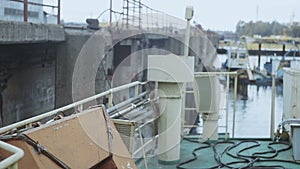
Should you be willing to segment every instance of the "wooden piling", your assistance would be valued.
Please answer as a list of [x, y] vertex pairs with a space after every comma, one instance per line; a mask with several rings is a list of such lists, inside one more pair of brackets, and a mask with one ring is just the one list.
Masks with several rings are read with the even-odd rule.
[[258, 69], [260, 69], [261, 57], [261, 43], [259, 43], [258, 48], [259, 48], [258, 51]]

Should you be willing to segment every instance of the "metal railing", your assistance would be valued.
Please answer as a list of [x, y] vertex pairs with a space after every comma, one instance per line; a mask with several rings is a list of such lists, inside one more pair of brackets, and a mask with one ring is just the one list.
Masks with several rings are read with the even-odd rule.
[[2, 141], [0, 141], [0, 148], [5, 149], [3, 150], [10, 152], [8, 153], [12, 153], [12, 155], [5, 159], [0, 162], [0, 168], [2, 169], [6, 168], [11, 169], [18, 169], [18, 162], [24, 155], [24, 154], [23, 150], [19, 148], [9, 144]]
[[[0, 134], [5, 133], [14, 129], [18, 128], [22, 128], [29, 129], [25, 127], [27, 127], [31, 128], [31, 124], [35, 122], [39, 121], [57, 114], [57, 113], [68, 110], [73, 108], [77, 108], [77, 110], [83, 107], [83, 105], [90, 102], [100, 98], [107, 97], [108, 97], [110, 104], [109, 102], [109, 107], [111, 107], [107, 110], [112, 110], [113, 105], [112, 101], [114, 93], [126, 90], [132, 88], [133, 86], [135, 90], [133, 98], [144, 96], [146, 92], [139, 94], [140, 88], [142, 85], [146, 85], [148, 83], [146, 82], [141, 82], [137, 81], [132, 83], [120, 86], [101, 93], [73, 103], [69, 105], [62, 107], [46, 113], [30, 118], [13, 124], [0, 128]], [[0, 168], [17, 169], [18, 167], [18, 162], [24, 155], [24, 154], [23, 150], [19, 148], [9, 144], [2, 141], [0, 141], [0, 148], [1, 148], [13, 154], [9, 157], [5, 159], [0, 162]]]
[[[195, 72], [195, 77], [201, 76], [203, 77], [212, 76], [210, 75], [225, 76], [226, 78], [226, 104], [226, 115], [225, 119], [226, 123], [225, 126], [220, 126], [225, 128], [226, 132], [226, 139], [228, 139], [229, 123], [228, 121], [229, 117], [229, 108], [228, 110], [229, 104], [229, 97], [230, 77], [234, 77], [234, 95], [233, 104], [234, 106], [233, 111], [233, 115], [232, 120], [233, 118], [232, 129], [232, 138], [236, 137], [235, 136], [235, 127], [236, 109], [237, 89], [238, 76], [238, 72], [197, 72], [196, 74]], [[145, 140], [141, 135], [141, 129], [151, 123], [154, 123], [156, 119], [151, 119], [141, 124], [137, 125], [136, 124], [135, 132], [139, 134], [140, 146], [132, 152], [132, 157], [137, 158], [142, 158], [146, 159], [146, 154], [150, 151], [155, 147], [155, 143], [160, 135], [155, 135], [151, 137], [153, 138], [148, 138], [148, 140]], [[147, 162], [145, 159], [144, 164], [145, 162], [145, 168], [147, 168]], [[196, 110], [196, 108], [191, 108], [191, 110]], [[193, 126], [184, 126], [187, 127], [195, 127]]]
[[111, 107], [112, 105], [113, 93], [117, 92], [134, 87], [136, 92], [135, 95], [137, 95], [138, 90], [139, 86], [147, 84], [147, 82], [141, 82], [137, 81], [132, 83], [131, 83], [114, 88], [113, 88], [101, 93], [87, 98], [73, 103], [68, 105], [51, 111], [25, 120], [19, 122], [0, 128], [0, 134], [3, 133], [7, 132], [16, 128], [24, 127], [25, 126], [30, 124], [52, 116], [57, 114], [58, 113], [74, 108], [77, 108], [77, 110], [82, 110], [83, 105], [89, 102], [94, 101], [97, 99], [107, 96], [109, 97], [109, 106], [107, 107]]
[[31, 2], [28, 0], [9, 0], [7, 1], [19, 2], [24, 4], [24, 9], [23, 14], [24, 18], [24, 22], [28, 22], [28, 5], [40, 6], [54, 9], [57, 9], [57, 14], [55, 15], [53, 15], [57, 17], [57, 24], [60, 24], [61, 7], [61, 0], [57, 0], [57, 4], [56, 5], [52, 5], [40, 3]]
[[109, 11], [109, 27], [114, 27], [115, 26], [128, 29], [130, 28], [134, 28], [150, 30], [171, 31], [178, 31], [176, 30], [185, 27], [185, 21], [170, 15], [162, 11], [152, 8], [144, 3], [140, 0], [123, 0], [123, 5], [121, 10], [115, 10], [113, 6], [113, 2], [114, 1], [110, 0], [110, 5], [109, 9], [104, 10], [98, 17], [102, 16], [105, 12]]
[[[234, 93], [233, 104], [232, 123], [232, 138], [235, 138], [235, 129], [236, 109], [237, 91], [238, 73], [236, 72], [197, 72], [193, 75], [196, 77], [207, 77], [215, 75], [220, 76], [225, 76], [226, 78], [226, 90], [225, 88], [226, 101], [224, 110], [226, 111], [225, 114], [225, 125], [223, 126], [218, 126], [220, 127], [224, 127], [225, 129], [225, 139], [228, 139], [229, 123], [229, 93], [230, 81], [230, 77], [233, 76], [234, 80]], [[185, 125], [184, 127], [189, 128], [196, 127], [200, 127], [198, 126], [190, 125]], [[196, 108], [188, 108], [184, 110], [196, 110]]]
[[[194, 73], [195, 77], [203, 76], [205, 77], [214, 75], [221, 76], [221, 75], [226, 77], [226, 122], [225, 126], [221, 127], [225, 127], [226, 133], [226, 139], [228, 139], [228, 131], [229, 121], [228, 123], [229, 115], [229, 108], [228, 110], [229, 104], [229, 97], [230, 77], [234, 78], [234, 103], [233, 115], [232, 120], [233, 118], [232, 131], [231, 130], [233, 139], [235, 134], [234, 132], [235, 130], [236, 107], [237, 91], [238, 73], [236, 72], [196, 72], [198, 73]], [[132, 157], [137, 158], [143, 158], [144, 160], [144, 167], [148, 169], [147, 159], [146, 155], [155, 148], [157, 139], [160, 138], [158, 134], [154, 135], [150, 138], [146, 139], [142, 137], [142, 133], [141, 132], [143, 127], [144, 127], [151, 123], [154, 123], [156, 119], [151, 119], [141, 124], [137, 125], [136, 124], [135, 132], [139, 134], [138, 140], [139, 138], [140, 143], [139, 147], [132, 152]], [[196, 108], [191, 108], [191, 110], [196, 110]], [[192, 127], [190, 126], [184, 126], [187, 127]]]

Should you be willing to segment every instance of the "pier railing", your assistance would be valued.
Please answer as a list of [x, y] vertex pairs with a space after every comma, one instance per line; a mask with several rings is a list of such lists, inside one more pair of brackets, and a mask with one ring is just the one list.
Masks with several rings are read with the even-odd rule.
[[[229, 128], [231, 128], [231, 138], [234, 138], [235, 136], [235, 132], [236, 106], [237, 94], [238, 74], [237, 72], [197, 72], [193, 75], [196, 77], [209, 77], [213, 75], [225, 77], [226, 81], [225, 87], [225, 91], [222, 92], [224, 93], [220, 93], [225, 95], [225, 105], [221, 105], [219, 112], [220, 113], [225, 111], [225, 124], [223, 125], [219, 125], [219, 128], [225, 128], [225, 139], [228, 139], [229, 137]], [[233, 88], [233, 92], [234, 96], [233, 99], [233, 103], [232, 122], [231, 127], [229, 127], [229, 107], [230, 101], [229, 96], [230, 82], [230, 78], [233, 77], [234, 81]]]
[[2, 141], [0, 141], [0, 148], [3, 149], [8, 152], [12, 154], [12, 155], [7, 158], [6, 158], [0, 162], [0, 168], [2, 169], [6, 168], [11, 169], [18, 169], [18, 162], [24, 155], [24, 154], [23, 150], [10, 144], [6, 143]]
[[123, 0], [123, 5], [121, 10], [114, 9], [113, 5], [113, 0], [110, 0], [110, 8], [105, 10], [98, 16], [98, 20], [104, 13], [109, 11], [109, 27], [113, 27], [130, 29], [134, 28], [138, 29], [155, 30], [174, 32], [180, 29], [185, 28], [186, 23], [185, 21], [170, 15], [162, 11], [153, 8], [142, 2], [142, 0]]
[[[231, 138], [235, 138], [235, 129], [236, 109], [237, 91], [238, 77], [238, 73], [236, 72], [197, 72], [193, 75], [196, 77], [204, 77], [217, 76], [221, 76], [225, 77], [226, 81], [225, 84], [225, 88], [220, 94], [224, 96], [225, 100], [225, 101], [224, 105], [220, 105], [219, 112], [222, 117], [225, 113], [225, 119], [221, 118], [219, 119], [225, 122], [225, 124], [222, 124], [217, 127], [226, 129], [225, 130], [225, 139]], [[234, 94], [233, 100], [229, 99], [230, 80], [231, 76], [234, 80], [233, 89], [233, 96]], [[193, 128], [198, 127], [202, 128], [204, 126], [192, 125], [184, 125], [183, 128]], [[230, 101], [234, 101], [233, 102], [233, 109], [232, 111], [233, 112], [229, 112], [229, 107]], [[198, 110], [194, 107], [195, 108], [185, 108], [184, 107], [185, 111], [194, 111]], [[229, 117], [231, 120], [232, 118], [232, 122], [233, 123], [229, 124]], [[194, 91], [187, 91], [187, 93], [194, 93]], [[232, 113], [231, 119], [228, 115]], [[229, 131], [231, 134], [231, 136], [229, 136]], [[232, 129], [231, 130], [231, 131], [228, 130]]]
[[[107, 104], [107, 111], [111, 118], [117, 118], [118, 116], [122, 116], [123, 112], [125, 113], [134, 109], [138, 106], [131, 103], [134, 100], [140, 99], [146, 96], [148, 93], [143, 91], [141, 88], [149, 82], [141, 82], [137, 81], [131, 83], [120, 86], [113, 88], [101, 93], [73, 103], [68, 105], [51, 111], [28, 119], [19, 122], [0, 128], [0, 134], [6, 133], [15, 129], [26, 130], [32, 128], [34, 123], [50, 117], [56, 116], [58, 113], [66, 111], [72, 109], [79, 112], [84, 110], [83, 108], [85, 104], [88, 104], [99, 99], [105, 98], [108, 100], [106, 104]], [[0, 168], [4, 168], [17, 169], [17, 162], [23, 157], [24, 153], [22, 150], [12, 145], [0, 141], [0, 148], [5, 150], [14, 154], [8, 158], [0, 162]], [[134, 91], [128, 100], [120, 103], [115, 103], [113, 98], [115, 93], [122, 92], [130, 92], [131, 90]], [[141, 125], [136, 128], [132, 128], [134, 132], [140, 132], [140, 141], [142, 145], [143, 154], [144, 158], [145, 156], [144, 146], [148, 145], [150, 142], [144, 143], [143, 139], [141, 136], [141, 129], [146, 125]], [[117, 111], [117, 113], [111, 113], [119, 109], [123, 109], [121, 111]], [[136, 125], [131, 122], [130, 121], [129, 124]], [[114, 123], [118, 123], [117, 121], [113, 121]], [[136, 152], [140, 152], [139, 148]], [[125, 105], [132, 105], [128, 107]], [[130, 139], [132, 139], [133, 135]], [[149, 122], [145, 123], [148, 124]], [[121, 121], [123, 123], [125, 122]]]
[[[81, 111], [83, 110], [84, 104], [94, 101], [100, 98], [107, 97], [109, 101], [108, 102], [109, 106], [107, 107], [112, 107], [113, 94], [117, 92], [123, 91], [127, 89], [128, 91], [131, 87], [135, 89], [135, 93], [137, 96], [139, 89], [139, 87], [143, 85], [147, 84], [147, 82], [141, 82], [137, 81], [128, 84], [113, 88], [106, 91], [87, 98], [73, 103], [68, 105], [51, 111], [22, 121], [13, 124], [0, 128], [0, 134], [3, 133], [7, 132], [16, 128], [29, 127], [32, 123], [40, 121], [49, 117], [52, 117], [56, 115], [61, 112], [63, 112], [72, 109], [76, 108], [74, 109]], [[108, 112], [110, 111], [108, 108]]]
[[56, 0], [57, 2], [57, 3], [53, 5], [54, 4], [48, 4], [40, 3], [30, 2], [30, 0], [7, 0], [10, 1], [16, 2], [23, 3], [24, 8], [23, 12], [24, 22], [28, 22], [28, 13], [29, 15], [28, 6], [30, 5], [39, 6], [48, 8], [57, 9], [57, 10], [56, 14], [52, 15], [55, 16], [57, 19], [57, 24], [60, 24], [61, 7], [61, 0]]
[[[46, 113], [30, 118], [13, 124], [0, 128], [0, 134], [10, 131], [16, 128], [32, 128], [31, 124], [56, 115], [61, 112], [63, 112], [71, 109], [75, 109], [81, 111], [83, 110], [84, 105], [101, 98], [107, 98], [107, 112], [110, 114], [111, 118], [118, 118], [118, 116], [122, 116], [124, 112], [128, 112], [134, 109], [139, 105], [133, 104], [131, 100], [135, 100], [145, 98], [148, 93], [142, 90], [141, 91], [141, 87], [149, 83], [147, 82], [141, 82], [137, 81], [132, 83], [113, 88], [106, 91], [87, 98], [73, 103], [69, 105], [62, 107]], [[228, 121], [229, 117], [229, 108], [228, 110], [229, 100], [228, 96], [229, 90], [229, 81], [230, 77], [234, 77], [234, 105], [232, 121], [233, 121], [232, 128], [232, 138], [234, 138], [235, 124], [235, 118], [237, 90], [237, 72], [200, 72], [195, 74], [195, 76], [209, 76], [214, 75], [221, 76], [221, 75], [226, 77], [226, 90], [225, 88], [226, 96], [226, 113], [226, 123], [224, 127], [226, 136], [228, 139], [229, 123]], [[136, 127], [132, 128], [134, 133], [138, 133], [141, 146], [136, 149], [129, 149], [133, 157], [136, 157], [141, 155], [145, 157], [147, 153], [153, 146], [159, 136], [157, 134], [150, 138], [146, 139], [142, 137], [142, 129], [146, 126], [151, 123], [155, 123], [155, 119], [149, 119], [151, 120], [141, 123], [135, 123]], [[131, 89], [133, 95], [127, 100], [123, 102], [119, 103], [113, 103], [115, 93], [125, 91], [130, 92]], [[143, 99], [143, 102], [152, 102], [156, 100], [156, 98], [149, 101], [148, 99]], [[115, 111], [119, 109], [121, 111]], [[118, 113], [111, 113], [116, 112]]]

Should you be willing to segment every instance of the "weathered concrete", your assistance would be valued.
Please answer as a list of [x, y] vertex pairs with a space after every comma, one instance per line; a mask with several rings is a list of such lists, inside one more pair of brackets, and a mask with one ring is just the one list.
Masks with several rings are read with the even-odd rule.
[[[146, 80], [143, 75], [145, 69], [147, 64], [146, 59], [149, 54], [172, 53], [182, 56], [184, 47], [183, 41], [184, 37], [182, 34], [160, 34], [153, 32], [123, 31], [114, 32], [100, 31], [96, 33], [85, 30], [63, 30], [60, 26], [23, 23], [0, 22], [0, 65], [4, 65], [13, 76], [8, 80], [7, 87], [2, 94], [3, 98], [3, 109], [5, 113], [5, 124], [11, 123], [17, 120], [26, 118], [72, 103], [75, 101], [104, 91], [112, 86], [117, 86], [135, 80]], [[202, 35], [192, 35], [190, 53], [196, 57], [196, 70], [201, 72], [203, 66], [211, 68], [216, 56], [215, 50], [206, 37]], [[119, 97], [119, 101], [123, 100], [123, 97]], [[122, 59], [123, 62], [120, 66], [121, 61], [117, 59]], [[129, 40], [121, 41], [129, 37]], [[68, 113], [74, 113], [73, 109]], [[196, 119], [190, 115], [191, 119]], [[135, 77], [139, 75], [140, 79]], [[113, 45], [117, 44], [113, 49]], [[75, 89], [76, 93], [71, 89]], [[129, 92], [125, 94], [128, 96]]]
[[56, 67], [56, 96], [55, 107], [61, 107], [65, 105], [69, 104], [73, 102], [72, 97], [72, 80], [75, 64], [78, 56], [84, 44], [85, 44], [92, 34], [91, 33], [81, 32], [77, 33], [67, 32], [66, 35], [66, 41], [61, 44], [58, 48], [57, 52]]
[[0, 21], [0, 44], [11, 44], [30, 43], [51, 42], [61, 42], [65, 40], [65, 36], [64, 31], [62, 26], [56, 25], [35, 24], [31, 23], [20, 22], [16, 22]]
[[[51, 110], [54, 108], [55, 80], [55, 67], [56, 45], [47, 43], [43, 44], [0, 45], [0, 51], [1, 55], [0, 60], [0, 84], [7, 87], [2, 88], [1, 94], [3, 101], [1, 107], [3, 111], [3, 124], [5, 125], [43, 113]], [[2, 79], [7, 76], [7, 81]]]
[[[110, 36], [107, 37], [108, 32], [98, 32], [72, 31], [66, 31], [66, 41], [59, 46], [57, 53], [56, 83], [56, 107], [60, 107], [88, 97], [94, 95], [97, 88], [101, 91], [105, 90], [106, 83], [105, 81], [107, 73], [107, 65], [112, 62], [107, 59], [112, 59], [112, 57], [106, 57], [106, 61], [102, 62], [106, 52], [110, 46], [111, 42]], [[102, 75], [97, 77], [97, 72], [99, 69]]]

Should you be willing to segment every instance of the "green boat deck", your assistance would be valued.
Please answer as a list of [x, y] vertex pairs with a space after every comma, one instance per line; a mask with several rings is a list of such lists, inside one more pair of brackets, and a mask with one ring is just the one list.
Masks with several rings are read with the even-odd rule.
[[[158, 162], [158, 156], [148, 157], [147, 160], [147, 165], [148, 169], [176, 169], [176, 167], [183, 169], [223, 168], [257, 168], [279, 169], [284, 168], [295, 169], [300, 168], [300, 163], [296, 163], [293, 158], [292, 153], [292, 149], [289, 143], [285, 142], [274, 142], [270, 140], [266, 139], [254, 140], [256, 139], [238, 139], [225, 141], [223, 140], [207, 143], [201, 143], [197, 142], [197, 137], [193, 136], [188, 138], [181, 141], [181, 148], [180, 161], [181, 165], [176, 164], [172, 165], [163, 165]], [[139, 169], [146, 169], [144, 159], [139, 159], [137, 163]], [[183, 163], [189, 160], [192, 160], [184, 165]], [[194, 151], [195, 157], [193, 154]]]

